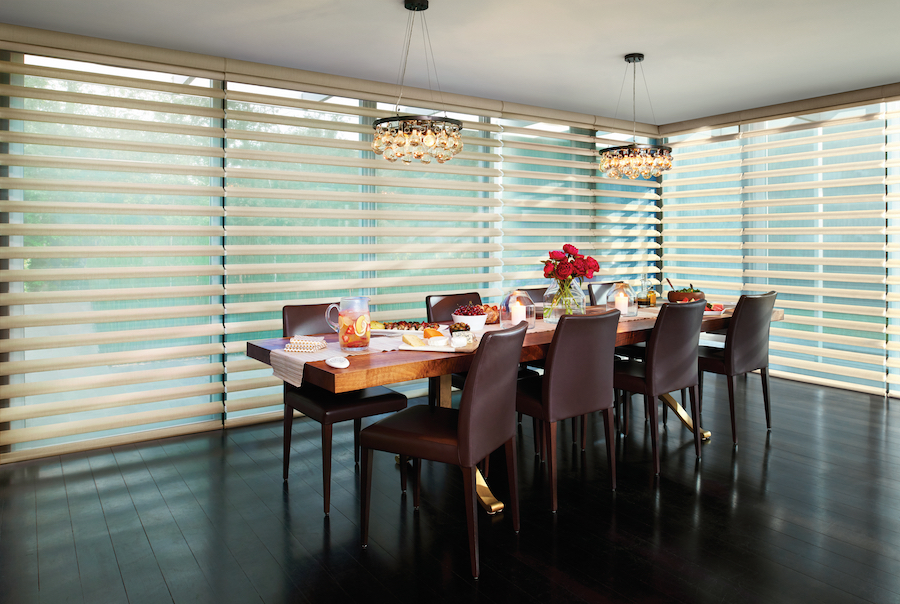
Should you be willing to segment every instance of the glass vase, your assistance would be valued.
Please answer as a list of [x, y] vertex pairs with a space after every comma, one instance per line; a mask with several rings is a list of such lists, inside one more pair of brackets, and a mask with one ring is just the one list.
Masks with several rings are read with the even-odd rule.
[[572, 279], [561, 282], [554, 279], [545, 292], [543, 298], [543, 321], [556, 324], [561, 316], [569, 314], [585, 314], [585, 308], [586, 296], [578, 282]]

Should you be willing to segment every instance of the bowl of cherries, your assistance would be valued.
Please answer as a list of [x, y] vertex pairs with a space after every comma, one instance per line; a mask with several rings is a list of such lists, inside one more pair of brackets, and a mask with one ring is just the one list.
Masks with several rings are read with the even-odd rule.
[[487, 317], [484, 308], [480, 305], [475, 305], [470, 302], [465, 305], [458, 306], [452, 315], [453, 322], [468, 324], [472, 332], [483, 331]]

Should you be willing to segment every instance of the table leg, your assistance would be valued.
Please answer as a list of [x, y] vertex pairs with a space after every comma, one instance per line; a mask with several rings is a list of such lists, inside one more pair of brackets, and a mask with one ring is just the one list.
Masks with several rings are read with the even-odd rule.
[[[476, 467], [476, 494], [482, 506], [490, 516], [504, 509], [504, 504], [494, 497], [480, 470]], [[438, 406], [447, 408], [451, 407], [451, 375], [443, 375], [436, 379], [439, 383], [438, 390]]]
[[[676, 414], [678, 418], [685, 426], [689, 430], [693, 433], [693, 421], [684, 408], [675, 399], [671, 394], [665, 394], [658, 397], [665, 404]], [[701, 440], [709, 440], [711, 437], [711, 431], [703, 431], [701, 427]]]

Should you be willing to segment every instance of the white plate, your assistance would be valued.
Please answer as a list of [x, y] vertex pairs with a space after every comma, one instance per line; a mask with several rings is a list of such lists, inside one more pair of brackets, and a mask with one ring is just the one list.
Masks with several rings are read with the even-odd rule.
[[[372, 336], [395, 336], [399, 337], [405, 334], [413, 334], [423, 338], [424, 334], [424, 330], [409, 330], [387, 329], [371, 329], [370, 332]], [[440, 325], [438, 330], [445, 335], [449, 333], [449, 326], [445, 325]]]
[[717, 316], [723, 314], [724, 310], [715, 311], [713, 310], [705, 310], [704, 313], [705, 316]]
[[413, 346], [403, 343], [399, 345], [399, 350], [420, 351], [443, 352], [456, 352], [456, 349], [450, 346], [431, 346], [427, 345], [421, 346]]

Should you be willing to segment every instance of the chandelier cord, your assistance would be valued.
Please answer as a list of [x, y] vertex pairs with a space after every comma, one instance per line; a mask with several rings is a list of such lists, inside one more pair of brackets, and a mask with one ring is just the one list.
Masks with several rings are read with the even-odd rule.
[[632, 63], [633, 73], [633, 134], [633, 138], [632, 143], [636, 145], [636, 71], [637, 67], [636, 63]]
[[399, 116], [399, 108], [403, 93], [410, 46], [416, 11], [410, 11], [405, 33], [403, 49], [403, 53], [400, 66], [398, 72], [398, 82], [400, 89], [397, 100], [395, 104], [395, 111]]
[[649, 88], [646, 79], [646, 75], [641, 64], [642, 77], [645, 87], [645, 91], [648, 99], [648, 103], [651, 111], [651, 116], [654, 124], [658, 123], [656, 117], [655, 119], [655, 114], [652, 103], [652, 99], [649, 92]]
[[[427, 46], [426, 63], [426, 71], [428, 75], [428, 81], [429, 89], [432, 94], [432, 102], [434, 99], [433, 90], [431, 84], [431, 71], [434, 72], [435, 83], [438, 93], [438, 101], [445, 116], [447, 115], [446, 107], [444, 101], [438, 73], [436, 66], [432, 44], [425, 14], [422, 14], [423, 34], [424, 41]], [[430, 69], [429, 66], [429, 54], [430, 56]]]

